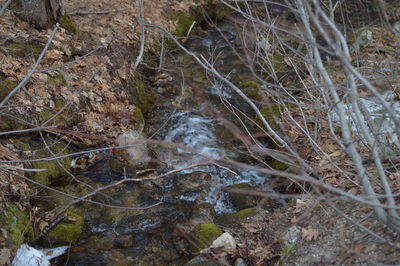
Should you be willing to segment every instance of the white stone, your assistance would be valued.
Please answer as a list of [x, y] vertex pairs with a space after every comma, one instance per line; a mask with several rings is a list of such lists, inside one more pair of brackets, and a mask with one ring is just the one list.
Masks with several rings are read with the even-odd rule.
[[235, 252], [236, 248], [236, 242], [232, 235], [226, 232], [225, 232], [216, 239], [213, 242], [209, 248], [207, 249], [202, 250], [201, 253], [204, 253], [211, 249], [218, 249], [218, 252], [222, 252], [231, 253]]
[[142, 133], [133, 129], [122, 134], [118, 137], [116, 141], [119, 146], [127, 146], [127, 145], [131, 146], [122, 150], [123, 155], [127, 161], [129, 161], [133, 165], [139, 165], [148, 163], [151, 159], [148, 153], [148, 149], [145, 140], [146, 140]]

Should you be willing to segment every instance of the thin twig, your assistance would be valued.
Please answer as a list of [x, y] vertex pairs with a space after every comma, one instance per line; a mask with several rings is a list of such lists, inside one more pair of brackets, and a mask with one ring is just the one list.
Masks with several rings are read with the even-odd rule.
[[13, 0], [8, 0], [3, 6], [0, 10], [0, 16], [2, 16], [4, 12], [11, 3]]
[[141, 28], [140, 45], [140, 49], [139, 54], [137, 57], [133, 66], [133, 71], [131, 72], [135, 72], [142, 59], [144, 53], [145, 39], [145, 30], [144, 21], [143, 8], [143, 4], [144, 0], [140, 0], [139, 3], [139, 23]]

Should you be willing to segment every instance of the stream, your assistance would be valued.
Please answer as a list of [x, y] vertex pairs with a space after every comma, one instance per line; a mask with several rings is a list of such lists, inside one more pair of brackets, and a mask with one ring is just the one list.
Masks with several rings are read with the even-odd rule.
[[[197, 206], [212, 206], [210, 213], [215, 213], [215, 217], [238, 211], [223, 188], [235, 184], [245, 183], [260, 187], [268, 180], [268, 176], [253, 171], [237, 169], [221, 164], [213, 164], [185, 170], [158, 180], [125, 184], [107, 191], [114, 200], [127, 206], [144, 207], [155, 205], [151, 208], [131, 210], [116, 209], [83, 204], [82, 208], [86, 210], [85, 221], [88, 226], [83, 239], [79, 244], [79, 250], [70, 253], [67, 265], [105, 265], [109, 263], [115, 265], [119, 262], [131, 265], [184, 265], [190, 258], [190, 243], [177, 232], [176, 224], [183, 224], [189, 220]], [[250, 108], [228, 89], [210, 76], [187, 55], [181, 52], [167, 57], [166, 68], [179, 92], [172, 95], [158, 95], [157, 104], [146, 118], [145, 134], [158, 141], [183, 145], [177, 148], [169, 148], [164, 145], [152, 144], [148, 146], [159, 165], [157, 171], [164, 174], [168, 170], [178, 169], [213, 159], [227, 158], [242, 161], [243, 155], [239, 152], [241, 144], [218, 118], [205, 115], [200, 111], [208, 108], [228, 119], [235, 119], [236, 115], [229, 103], [234, 104], [240, 111], [250, 113]], [[214, 66], [232, 80], [252, 80], [251, 75], [237, 58], [217, 30], [210, 29], [191, 37], [185, 44], [191, 51], [201, 54], [214, 60]], [[87, 170], [86, 175], [93, 184], [103, 184], [111, 181], [121, 174], [111, 170], [112, 161], [104, 160]], [[235, 29], [228, 21], [219, 25], [220, 29], [229, 40], [235, 40], [236, 36]], [[112, 200], [96, 196], [96, 200], [112, 204]], [[157, 91], [162, 91], [162, 88], [153, 88]], [[190, 149], [179, 148], [184, 146]]]

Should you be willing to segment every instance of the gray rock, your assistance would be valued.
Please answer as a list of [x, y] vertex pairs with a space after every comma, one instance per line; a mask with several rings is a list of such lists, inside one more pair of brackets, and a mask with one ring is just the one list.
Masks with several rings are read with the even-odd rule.
[[200, 255], [199, 255], [195, 257], [187, 263], [186, 262], [185, 266], [218, 266], [221, 264], [219, 264], [213, 260], [210, 259], [204, 256]]
[[235, 261], [234, 266], [246, 266], [246, 265], [245, 261], [241, 258], [239, 258]]

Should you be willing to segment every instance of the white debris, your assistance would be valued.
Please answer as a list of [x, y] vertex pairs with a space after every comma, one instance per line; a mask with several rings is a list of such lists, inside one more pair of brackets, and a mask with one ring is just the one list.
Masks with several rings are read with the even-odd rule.
[[12, 263], [13, 266], [50, 266], [50, 260], [61, 255], [65, 253], [69, 246], [65, 246], [49, 249], [38, 250], [23, 243], [19, 248], [15, 257]]

